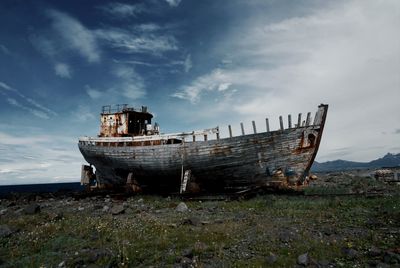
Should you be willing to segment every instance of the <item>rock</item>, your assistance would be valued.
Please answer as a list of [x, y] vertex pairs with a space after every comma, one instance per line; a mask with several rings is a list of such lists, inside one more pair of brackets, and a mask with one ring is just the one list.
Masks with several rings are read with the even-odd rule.
[[8, 209], [4, 209], [0, 210], [0, 215], [5, 215], [7, 213]]
[[385, 263], [380, 262], [376, 264], [375, 267], [378, 268], [390, 268], [391, 266], [390, 265]]
[[271, 252], [270, 252], [266, 259], [266, 261], [268, 264], [272, 264], [276, 262], [277, 260], [277, 256]]
[[100, 258], [104, 258], [111, 257], [113, 253], [108, 250], [104, 249], [98, 249], [94, 248], [92, 249], [84, 249], [79, 252], [75, 252], [75, 256], [72, 262], [72, 265], [68, 264], [68, 267], [93, 267], [94, 263], [96, 263]]
[[24, 210], [25, 214], [30, 215], [32, 215], [40, 212], [40, 206], [38, 204], [34, 203], [32, 204], [31, 204], [25, 207]]
[[24, 212], [24, 208], [21, 208], [16, 210], [13, 212], [17, 215], [23, 214], [21, 213]]
[[108, 212], [110, 208], [109, 206], [105, 205], [102, 209], [103, 212]]
[[324, 228], [322, 231], [323, 234], [327, 236], [329, 236], [334, 234], [337, 232], [332, 228]]
[[67, 262], [63, 261], [59, 263], [58, 266], [59, 268], [63, 268], [66, 267], [66, 263]]
[[400, 263], [400, 255], [390, 251], [386, 251], [384, 256], [383, 259], [384, 263], [391, 264], [396, 264]]
[[182, 256], [190, 258], [194, 257], [193, 256], [193, 250], [192, 248], [188, 248], [184, 250], [183, 249]]
[[189, 218], [185, 218], [182, 223], [182, 225], [188, 225], [199, 226], [201, 223], [199, 219], [195, 217], [191, 217]]
[[79, 211], [83, 211], [84, 209], [84, 207], [80, 207], [80, 205], [77, 210]]
[[194, 250], [198, 252], [202, 252], [206, 250], [207, 250], [208, 246], [205, 243], [198, 241], [196, 242], [195, 242], [194, 246]]
[[105, 249], [91, 249], [88, 253], [88, 258], [89, 262], [95, 263], [98, 259], [105, 257], [111, 257], [112, 255], [113, 254], [109, 251]]
[[180, 262], [180, 263], [182, 266], [183, 267], [191, 267], [192, 260], [191, 259], [187, 257], [183, 257]]
[[141, 198], [136, 201], [136, 202], [141, 204], [142, 203], [144, 202], [143, 198]]
[[348, 258], [352, 260], [358, 258], [359, 254], [359, 252], [353, 249], [349, 248], [343, 248], [342, 251], [346, 256]]
[[110, 211], [112, 215], [114, 215], [123, 214], [125, 211], [125, 207], [124, 209], [123, 205], [114, 205], [111, 209], [111, 211]]
[[52, 212], [48, 214], [48, 219], [51, 221], [57, 221], [62, 219], [63, 218], [63, 214], [61, 213], [56, 212], [54, 213]]
[[97, 204], [93, 206], [94, 211], [95, 210], [98, 210], [103, 209], [103, 206], [99, 204]]
[[378, 248], [374, 246], [373, 246], [369, 249], [368, 254], [369, 256], [374, 257], [380, 256], [382, 253], [382, 251]]
[[188, 207], [187, 206], [184, 202], [181, 202], [177, 205], [176, 210], [176, 211], [180, 212], [184, 212], [188, 211]]
[[281, 232], [279, 235], [279, 240], [282, 242], [287, 243], [291, 241], [292, 240], [292, 236], [290, 232], [288, 231], [284, 232]]
[[307, 266], [309, 262], [309, 258], [308, 253], [304, 253], [304, 254], [298, 256], [297, 261], [298, 264], [303, 266]]
[[216, 219], [215, 218], [214, 223], [219, 224], [225, 223], [224, 222], [224, 220], [222, 219]]
[[8, 237], [13, 233], [9, 226], [7, 225], [0, 225], [0, 238]]
[[151, 208], [152, 207], [143, 204], [139, 204], [141, 205], [138, 205], [136, 211], [139, 212], [145, 212], [150, 210]]
[[329, 267], [330, 263], [328, 260], [319, 260], [318, 262], [318, 266], [322, 268], [325, 267]]

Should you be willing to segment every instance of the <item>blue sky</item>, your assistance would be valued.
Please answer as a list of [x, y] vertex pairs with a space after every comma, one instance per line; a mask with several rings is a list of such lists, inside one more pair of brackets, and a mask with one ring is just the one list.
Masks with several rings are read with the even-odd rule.
[[400, 153], [400, 36], [397, 31], [400, 24], [400, 2], [395, 0], [379, 1], [278, 1], [271, 0], [227, 1], [162, 0], [130, 1], [14, 1], [2, 0], [0, 4], [0, 184], [11, 184], [68, 181], [78, 181], [83, 160], [77, 148], [78, 136], [96, 136], [99, 130], [99, 113], [102, 105], [124, 103], [134, 106], [147, 105], [164, 132], [190, 131], [219, 125], [226, 135], [227, 124], [233, 124], [234, 133], [239, 134], [239, 125], [242, 121], [250, 131], [251, 120], [255, 120], [260, 131], [266, 116], [270, 119], [271, 127], [277, 129], [279, 115], [315, 112], [319, 103], [330, 103], [327, 125], [317, 160], [322, 161], [338, 159], [366, 161], [383, 156], [386, 152]]

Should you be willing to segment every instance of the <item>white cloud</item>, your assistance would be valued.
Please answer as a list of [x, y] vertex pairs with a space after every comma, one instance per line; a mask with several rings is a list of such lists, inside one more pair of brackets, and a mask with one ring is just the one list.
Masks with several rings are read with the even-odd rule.
[[144, 32], [151, 32], [158, 31], [163, 29], [165, 28], [160, 26], [160, 25], [153, 23], [145, 23], [147, 24], [143, 24], [135, 25], [134, 28], [139, 31]]
[[41, 53], [46, 56], [53, 57], [57, 54], [60, 47], [57, 46], [53, 40], [51, 40], [44, 36], [40, 35], [30, 35], [29, 39], [33, 46]]
[[235, 77], [229, 73], [223, 70], [219, 69], [215, 69], [209, 74], [201, 76], [196, 79], [189, 85], [184, 87], [180, 90], [174, 93], [172, 96], [175, 97], [188, 100], [193, 103], [197, 103], [201, 99], [201, 95], [211, 91], [219, 90], [225, 87], [220, 85], [228, 85], [226, 89], [231, 85], [233, 80]]
[[[215, 48], [223, 56], [229, 50], [233, 62], [240, 62], [240, 65], [231, 64], [200, 76], [176, 92], [175, 97], [186, 99], [193, 103], [198, 103], [202, 110], [209, 104], [208, 94], [223, 94], [219, 86], [228, 83], [238, 89], [236, 98], [223, 99], [219, 105], [229, 106], [242, 121], [269, 116], [276, 118], [282, 113], [292, 113], [313, 111], [320, 102], [330, 103], [327, 125], [319, 154], [321, 160], [329, 159], [328, 152], [336, 148], [348, 147], [353, 149], [346, 159], [369, 160], [384, 154], [395, 144], [399, 144], [398, 135], [386, 135], [384, 139], [381, 135], [382, 129], [389, 133], [393, 125], [400, 125], [400, 117], [396, 117], [400, 95], [400, 77], [398, 71], [400, 67], [400, 37], [397, 26], [399, 21], [397, 12], [400, 8], [399, 1], [356, 1], [340, 2], [327, 6], [314, 9], [312, 14], [301, 17], [295, 17], [272, 23], [262, 17], [255, 17], [224, 38]], [[201, 114], [194, 109], [194, 113]]]
[[5, 83], [0, 81], [0, 87], [6, 90], [11, 91], [16, 91], [14, 89], [9, 86], [9, 85]]
[[135, 17], [146, 10], [144, 6], [141, 4], [128, 4], [124, 3], [114, 2], [115, 3], [110, 3], [106, 5], [100, 7], [100, 9], [112, 15], [116, 18], [122, 18]]
[[[58, 54], [73, 51], [79, 54], [90, 62], [99, 62], [101, 54], [100, 45], [104, 45], [123, 53], [139, 53], [150, 54], [158, 56], [165, 52], [178, 50], [178, 43], [172, 32], [176, 26], [169, 24], [161, 26], [157, 24], [153, 23], [138, 24], [121, 27], [105, 27], [97, 29], [87, 29], [81, 22], [65, 13], [52, 9], [46, 11], [47, 16], [51, 18], [53, 31], [45, 32], [40, 35], [33, 34], [29, 37], [32, 43], [38, 51], [54, 60]], [[100, 8], [110, 13], [117, 14], [124, 16], [135, 14], [144, 8], [140, 5], [133, 5], [117, 3], [112, 3]]]
[[11, 52], [10, 51], [5, 45], [1, 44], [0, 45], [0, 50], [6, 55], [11, 55]]
[[74, 181], [79, 182], [80, 166], [83, 161], [82, 157], [77, 148], [76, 141], [68, 137], [54, 136], [45, 135], [41, 134], [17, 135], [4, 132], [0, 132], [0, 150], [2, 153], [0, 156], [0, 185], [15, 184], [40, 183], [43, 182]]
[[[113, 65], [111, 69], [111, 75], [115, 77], [110, 87], [106, 89], [101, 90], [95, 89], [88, 85], [85, 86], [86, 93], [90, 96], [89, 97], [95, 100], [100, 98], [105, 100], [107, 97], [107, 102], [120, 100], [122, 96], [122, 98], [127, 99], [134, 100], [142, 98], [146, 95], [145, 82], [143, 78], [131, 67], [120, 63], [117, 65]], [[83, 106], [77, 110], [79, 111], [74, 113], [76, 115], [83, 113], [84, 114], [90, 113], [83, 111]], [[84, 116], [82, 120], [88, 120], [92, 118], [88, 116]]]
[[156, 55], [160, 54], [167, 51], [173, 51], [178, 49], [177, 42], [175, 38], [171, 35], [165, 34], [158, 34], [146, 32], [138, 33], [134, 31], [129, 31], [113, 28], [115, 29], [101, 29], [96, 31], [97, 37], [101, 39], [106, 41], [110, 46], [117, 49], [122, 52], [129, 53], [150, 53]]
[[224, 91], [228, 89], [231, 85], [231, 83], [221, 83], [218, 87], [218, 91]]
[[43, 119], [47, 119], [51, 116], [57, 116], [57, 113], [50, 109], [40, 104], [36, 101], [26, 96], [16, 89], [3, 82], [0, 81], [0, 93], [5, 96], [8, 103], [14, 106], [27, 111], [36, 116]]
[[180, 4], [182, 0], [166, 0], [167, 3], [172, 7], [176, 7]]
[[138, 99], [144, 97], [146, 93], [144, 81], [142, 77], [135, 72], [133, 68], [126, 66], [120, 65], [122, 66], [117, 66], [113, 69], [113, 73], [121, 82], [116, 86], [110, 89], [113, 92], [117, 92], [122, 95], [133, 100]]
[[89, 85], [85, 85], [86, 92], [89, 96], [89, 97], [93, 99], [97, 99], [103, 96], [103, 93], [100, 91], [90, 87]]
[[190, 70], [193, 66], [192, 63], [191, 56], [189, 53], [185, 59], [183, 66], [184, 66], [184, 70], [186, 73], [190, 71]]
[[27, 111], [36, 116], [43, 119], [49, 119], [49, 117], [45, 112], [35, 109], [25, 106], [18, 102], [16, 99], [12, 98], [7, 98], [7, 102], [12, 105], [16, 107], [20, 108]]
[[58, 63], [54, 65], [56, 75], [62, 78], [71, 78], [71, 73], [69, 65], [68, 65], [64, 63]]
[[84, 57], [90, 62], [98, 62], [100, 59], [100, 51], [97, 44], [95, 36], [92, 31], [88, 29], [84, 26], [77, 20], [66, 14], [59, 11], [53, 10], [48, 10], [47, 14], [52, 20], [52, 26], [57, 32], [63, 40], [62, 44], [66, 46], [68, 49], [76, 51]]
[[71, 117], [73, 121], [80, 122], [85, 122], [95, 120], [96, 116], [93, 113], [88, 105], [78, 105], [76, 109], [75, 110], [71, 112]]

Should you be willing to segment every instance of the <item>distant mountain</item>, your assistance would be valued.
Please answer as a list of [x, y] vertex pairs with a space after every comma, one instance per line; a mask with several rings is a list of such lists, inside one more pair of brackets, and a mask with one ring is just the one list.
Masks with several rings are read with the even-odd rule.
[[316, 161], [313, 164], [311, 170], [315, 172], [330, 171], [339, 171], [355, 169], [379, 168], [386, 167], [393, 167], [400, 166], [400, 154], [395, 154], [387, 153], [384, 157], [368, 162], [357, 162], [342, 160], [337, 160], [320, 163]]

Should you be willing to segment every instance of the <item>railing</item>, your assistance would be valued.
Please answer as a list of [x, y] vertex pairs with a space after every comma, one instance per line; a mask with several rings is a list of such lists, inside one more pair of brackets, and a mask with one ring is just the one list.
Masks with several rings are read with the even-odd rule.
[[[144, 136], [126, 137], [106, 137], [96, 138], [84, 137], [80, 139], [80, 141], [91, 142], [116, 142], [139, 141], [165, 140], [172, 139], [179, 139], [185, 142], [195, 142], [197, 136], [202, 136], [203, 140], [206, 141], [214, 135], [217, 140], [219, 140], [221, 132], [219, 127], [189, 132], [162, 134]], [[321, 126], [324, 122], [328, 106], [321, 103], [313, 119], [309, 111], [303, 120], [301, 112], [297, 117], [297, 121], [289, 114], [287, 118], [287, 127], [285, 126], [283, 117], [279, 115], [279, 129], [272, 132], [281, 131], [288, 129]], [[268, 118], [265, 118], [265, 126], [266, 132], [271, 132], [270, 127], [270, 122]], [[252, 129], [254, 134], [257, 134], [257, 129], [255, 121], [252, 121]], [[246, 135], [245, 131], [244, 124], [240, 123], [241, 134], [242, 136]], [[229, 137], [230, 138], [234, 137], [231, 125], [228, 125]], [[118, 105], [123, 109], [135, 109], [122, 105]], [[142, 107], [141, 111], [147, 111], [147, 107]], [[111, 111], [110, 107], [106, 112]], [[103, 114], [104, 112], [104, 106], [103, 108]], [[264, 130], [260, 131], [264, 133]]]
[[139, 112], [148, 113], [148, 111], [147, 106], [141, 106], [141, 108], [140, 109], [136, 109], [132, 107], [129, 107], [128, 104], [117, 104], [115, 105], [108, 105], [102, 106], [102, 114], [110, 114], [123, 112], [128, 111], [134, 111]]

